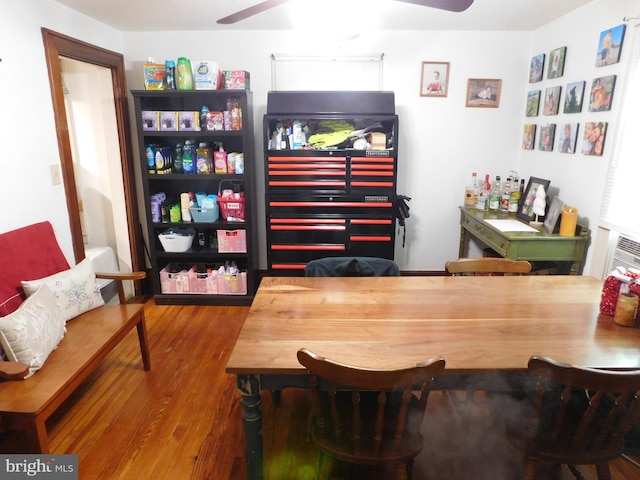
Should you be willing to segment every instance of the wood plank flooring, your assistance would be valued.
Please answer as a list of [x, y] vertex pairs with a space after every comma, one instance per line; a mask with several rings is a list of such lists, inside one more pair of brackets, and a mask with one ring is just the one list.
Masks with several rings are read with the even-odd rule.
[[[53, 453], [74, 453], [79, 455], [79, 471], [81, 480], [238, 480], [246, 478], [241, 413], [234, 378], [224, 373], [225, 364], [248, 311], [247, 307], [159, 306], [150, 301], [146, 305], [147, 325], [151, 349], [152, 371], [143, 372], [136, 335], [133, 331], [47, 422]], [[516, 479], [520, 460], [496, 429], [477, 418], [469, 428], [464, 426], [441, 393], [434, 393], [431, 399], [425, 425], [426, 447], [416, 461], [414, 475], [415, 480]], [[306, 439], [306, 421], [309, 405], [308, 391], [284, 390], [280, 407], [274, 407], [267, 392], [263, 397], [263, 431], [265, 454], [265, 479], [278, 480], [290, 479], [303, 480], [315, 478], [316, 453]], [[621, 459], [612, 464], [613, 480], [640, 479], [640, 469]], [[20, 452], [20, 438], [6, 432], [0, 435], [0, 451], [7, 453]], [[594, 469], [582, 467], [586, 480], [596, 480]], [[563, 480], [572, 478], [568, 471], [563, 471]]]

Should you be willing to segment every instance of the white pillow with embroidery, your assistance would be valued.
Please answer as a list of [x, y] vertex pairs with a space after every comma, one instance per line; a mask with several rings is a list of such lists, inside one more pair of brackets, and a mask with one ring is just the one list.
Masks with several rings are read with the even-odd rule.
[[46, 284], [51, 290], [55, 296], [65, 322], [70, 320], [85, 312], [105, 304], [98, 287], [92, 263], [89, 259], [84, 259], [74, 267], [68, 270], [40, 279], [21, 282], [27, 297], [35, 293], [39, 286]]
[[30, 372], [26, 378], [32, 375], [42, 367], [49, 355], [57, 346], [62, 339], [66, 331], [65, 322], [57, 303], [57, 299], [47, 285], [43, 285], [24, 301], [16, 311], [0, 319], [0, 342], [9, 360], [28, 364]]

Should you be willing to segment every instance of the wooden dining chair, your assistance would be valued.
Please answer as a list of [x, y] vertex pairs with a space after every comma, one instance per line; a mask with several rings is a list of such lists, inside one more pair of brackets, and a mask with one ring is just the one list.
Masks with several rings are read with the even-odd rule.
[[495, 274], [506, 275], [518, 275], [530, 273], [532, 267], [530, 262], [522, 260], [518, 261], [506, 258], [483, 257], [481, 258], [460, 258], [456, 260], [448, 261], [445, 265], [445, 270], [453, 275]]
[[381, 370], [346, 365], [320, 356], [304, 348], [297, 352], [298, 361], [309, 371], [312, 394], [312, 406], [310, 420], [311, 439], [318, 450], [318, 479], [328, 478], [331, 473], [332, 462], [325, 457], [352, 465], [361, 465], [393, 467], [395, 479], [410, 479], [413, 461], [422, 449], [423, 443], [421, 427], [433, 379], [445, 368], [445, 359], [439, 358], [405, 368]]
[[576, 478], [584, 478], [576, 465], [595, 464], [599, 480], [611, 480], [608, 462], [620, 456], [624, 448], [625, 436], [640, 416], [640, 371], [608, 371], [577, 367], [540, 356], [534, 356], [528, 362], [528, 372], [537, 378], [533, 408], [524, 430], [525, 452], [523, 480], [535, 480], [539, 461], [550, 462], [558, 468], [562, 464], [567, 464]]

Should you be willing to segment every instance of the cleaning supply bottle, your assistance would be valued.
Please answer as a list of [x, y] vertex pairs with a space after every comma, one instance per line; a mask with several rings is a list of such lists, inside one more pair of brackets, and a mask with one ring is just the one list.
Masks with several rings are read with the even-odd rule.
[[223, 144], [220, 142], [216, 145], [218, 145], [218, 150], [214, 152], [214, 168], [216, 174], [227, 174], [227, 155], [223, 148]]
[[193, 90], [193, 73], [191, 63], [189, 59], [185, 57], [179, 57], [177, 65], [177, 86], [178, 90]]

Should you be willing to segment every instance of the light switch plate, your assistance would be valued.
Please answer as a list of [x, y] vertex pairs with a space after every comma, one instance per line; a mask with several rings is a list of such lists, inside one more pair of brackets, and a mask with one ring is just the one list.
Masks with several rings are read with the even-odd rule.
[[58, 164], [51, 164], [50, 167], [50, 172], [51, 182], [53, 186], [59, 185], [62, 183], [61, 176], [60, 168]]

